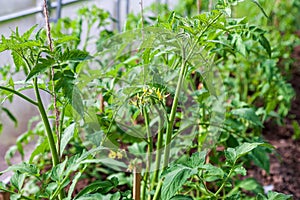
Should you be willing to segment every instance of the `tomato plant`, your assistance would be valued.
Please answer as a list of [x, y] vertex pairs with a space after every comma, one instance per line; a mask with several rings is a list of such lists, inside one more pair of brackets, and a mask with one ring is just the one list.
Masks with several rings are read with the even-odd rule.
[[[1, 100], [12, 99], [12, 94], [37, 107], [40, 114], [40, 121], [33, 130], [29, 130], [19, 138], [16, 147], [10, 149], [8, 156], [18, 151], [24, 156], [23, 143], [27, 142], [35, 135], [39, 136], [37, 145], [28, 161], [10, 167], [1, 173], [14, 172], [8, 185], [1, 183], [0, 190], [11, 193], [11, 199], [193, 199], [233, 199], [250, 198], [245, 191], [251, 192], [258, 199], [290, 199], [289, 195], [272, 192], [265, 196], [262, 188], [253, 178], [240, 179], [247, 174], [244, 165], [252, 161], [261, 168], [269, 170], [268, 153], [273, 152], [273, 147], [263, 141], [259, 133], [263, 127], [263, 122], [270, 116], [284, 117], [287, 113], [289, 101], [293, 96], [293, 91], [275, 68], [278, 57], [274, 56], [266, 31], [250, 23], [244, 18], [232, 18], [232, 7], [242, 1], [218, 1], [214, 9], [191, 16], [184, 17], [174, 12], [166, 12], [159, 18], [142, 18], [138, 30], [133, 25], [137, 18], [132, 16], [127, 23], [125, 32], [116, 33], [105, 28], [111, 21], [108, 13], [96, 7], [84, 8], [79, 11], [77, 20], [65, 18], [46, 30], [41, 29], [36, 31], [36, 25], [22, 35], [16, 29], [9, 38], [1, 37], [0, 51], [11, 51], [16, 69], [24, 72], [26, 79], [21, 82], [22, 86], [17, 88], [5, 67], [1, 72], [4, 78], [0, 86]], [[85, 176], [94, 177], [84, 189], [75, 192], [76, 185]], [[40, 95], [40, 91], [45, 91], [52, 97], [52, 103], [47, 108]], [[91, 40], [91, 28], [96, 24], [100, 30], [99, 39]], [[25, 96], [21, 91], [33, 88], [36, 99]], [[82, 23], [87, 23], [87, 34], [82, 41]], [[258, 1], [253, 1], [266, 17], [266, 13]], [[133, 189], [128, 191], [119, 189], [124, 184]], [[87, 51], [91, 45], [97, 49], [96, 53]], [[14, 121], [14, 117], [7, 109], [3, 109]], [[189, 8], [187, 14], [192, 15], [193, 10]], [[48, 159], [50, 151], [52, 162]], [[128, 177], [128, 170], [133, 175]]]

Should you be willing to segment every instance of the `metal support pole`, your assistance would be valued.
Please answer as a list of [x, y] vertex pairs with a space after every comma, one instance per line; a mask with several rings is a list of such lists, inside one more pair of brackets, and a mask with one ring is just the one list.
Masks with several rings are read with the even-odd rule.
[[57, 0], [57, 3], [56, 16], [55, 22], [57, 22], [61, 17], [62, 1], [63, 0]]
[[116, 5], [116, 11], [117, 25], [117, 29], [120, 33], [121, 29], [121, 16], [120, 11], [121, 13], [121, 8], [119, 7], [121, 7], [120, 3], [121, 5], [121, 0], [117, 0]]
[[[10, 14], [2, 16], [0, 16], [0, 23], [3, 22], [12, 20], [24, 17], [43, 12], [43, 7], [35, 7], [33, 8], [28, 9], [18, 12], [17, 12]], [[85, 1], [90, 1], [88, 0], [64, 0], [61, 2], [61, 6], [63, 6], [80, 2]], [[53, 8], [57, 8], [58, 7], [58, 3], [57, 2], [53, 2], [49, 7]]]
[[126, 0], [126, 15], [127, 17], [130, 11], [130, 0]]

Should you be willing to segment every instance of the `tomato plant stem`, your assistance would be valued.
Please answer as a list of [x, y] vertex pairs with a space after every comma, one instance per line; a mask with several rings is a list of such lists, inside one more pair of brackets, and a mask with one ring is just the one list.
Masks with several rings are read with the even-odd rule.
[[37, 81], [37, 78], [34, 78], [33, 82], [34, 86], [34, 89], [37, 100], [38, 108], [44, 124], [46, 129], [47, 137], [49, 143], [52, 156], [53, 166], [56, 166], [58, 163], [59, 165], [59, 158], [58, 153], [56, 148], [54, 139], [49, 121], [48, 117], [43, 104], [40, 94]]
[[36, 106], [38, 106], [38, 103], [28, 97], [17, 91], [13, 89], [2, 86], [0, 86], [0, 90], [4, 90], [14, 94], [20, 97], [30, 103]]

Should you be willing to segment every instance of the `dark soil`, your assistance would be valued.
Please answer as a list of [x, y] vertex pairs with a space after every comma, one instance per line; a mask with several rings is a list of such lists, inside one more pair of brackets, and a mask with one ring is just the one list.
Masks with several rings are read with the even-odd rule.
[[292, 137], [294, 134], [294, 129], [292, 125], [293, 120], [297, 121], [300, 125], [300, 45], [294, 49], [293, 56], [295, 60], [292, 72], [292, 77], [290, 82], [292, 85], [296, 93], [296, 96], [292, 103], [291, 111], [289, 113], [287, 117], [284, 121], [283, 126], [279, 126], [272, 122], [265, 123], [265, 128], [263, 131], [263, 137], [271, 144], [276, 148], [276, 152], [280, 155], [280, 159], [276, 154], [271, 155], [270, 162], [270, 174], [268, 174], [263, 170], [255, 167], [252, 169], [248, 170], [248, 175], [257, 179], [263, 186], [274, 185], [273, 191], [275, 191], [287, 194], [292, 194], [294, 200], [300, 199], [300, 138], [297, 140], [293, 140]]

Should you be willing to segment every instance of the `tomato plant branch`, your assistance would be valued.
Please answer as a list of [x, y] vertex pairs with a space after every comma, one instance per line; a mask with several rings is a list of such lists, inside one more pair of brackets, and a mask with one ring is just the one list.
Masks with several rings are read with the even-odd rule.
[[[145, 199], [145, 193], [148, 181], [150, 177], [149, 178], [150, 173], [149, 173], [151, 166], [152, 159], [152, 155], [151, 155], [153, 151], [153, 141], [151, 131], [149, 125], [149, 120], [150, 122], [149, 116], [147, 110], [147, 109], [144, 105], [142, 111], [143, 113], [145, 122], [145, 126], [147, 134], [147, 141], [148, 145], [147, 150], [147, 158], [146, 169], [144, 177], [144, 181], [142, 193], [143, 194], [142, 199]], [[149, 194], [147, 195], [150, 195], [150, 191]], [[151, 200], [151, 195], [150, 198]]]
[[152, 176], [151, 190], [154, 189], [155, 185], [156, 184], [158, 180], [159, 170], [161, 159], [162, 148], [163, 140], [163, 125], [164, 125], [163, 121], [163, 117], [161, 113], [159, 111], [156, 105], [154, 105], [156, 110], [158, 111], [159, 115], [158, 133], [157, 144], [156, 148], [156, 152], [155, 167], [153, 177]]
[[7, 91], [16, 95], [27, 101], [32, 104], [36, 106], [38, 106], [38, 103], [33, 100], [30, 98], [15, 90], [7, 87], [1, 86], [0, 85], [0, 90], [2, 90]]
[[235, 161], [232, 166], [232, 167], [229, 172], [227, 176], [224, 180], [221, 186], [220, 187], [214, 195], [216, 198], [218, 195], [222, 190], [225, 186], [225, 185], [230, 177], [231, 177], [232, 173], [234, 172], [236, 161]]
[[52, 132], [48, 117], [43, 104], [40, 94], [37, 82], [37, 78], [34, 78], [33, 81], [35, 94], [37, 99], [38, 108], [44, 124], [46, 129], [47, 137], [49, 143], [52, 156], [53, 167], [54, 165], [55, 167], [58, 163], [59, 165], [59, 158], [55, 143], [55, 141]]

